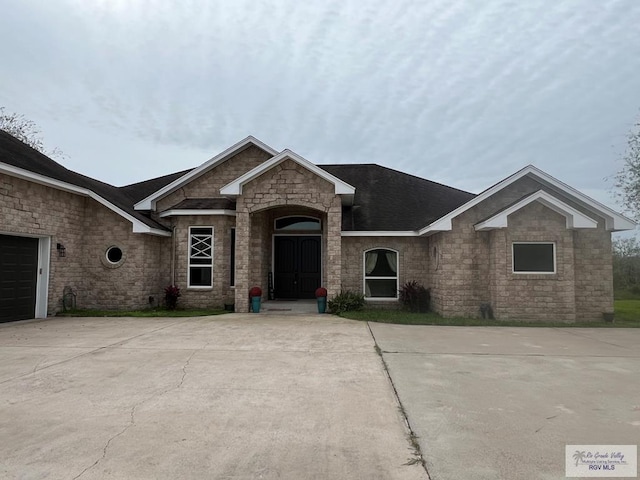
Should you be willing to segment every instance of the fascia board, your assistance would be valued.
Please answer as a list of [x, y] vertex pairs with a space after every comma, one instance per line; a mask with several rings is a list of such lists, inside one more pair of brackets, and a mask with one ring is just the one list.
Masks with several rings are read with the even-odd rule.
[[246, 173], [237, 178], [233, 181], [221, 188], [220, 193], [223, 195], [237, 196], [242, 194], [242, 189], [244, 185], [285, 160], [290, 159], [299, 164], [308, 170], [334, 185], [335, 193], [339, 195], [355, 195], [355, 188], [338, 178], [334, 176], [292, 151], [287, 149]]
[[0, 162], [0, 172], [49, 187], [79, 195], [89, 197], [132, 223], [134, 233], [144, 233], [163, 236], [171, 236], [170, 232], [152, 228], [105, 199], [91, 190], [64, 182]]
[[134, 210], [153, 210], [157, 201], [164, 197], [173, 191], [183, 186], [189, 182], [200, 176], [245, 148], [251, 144], [255, 145], [270, 154], [276, 156], [278, 152], [269, 146], [252, 136], [249, 136], [233, 145], [196, 168], [145, 198], [134, 205]]
[[473, 207], [528, 174], [532, 174], [556, 189], [560, 192], [577, 201], [587, 208], [605, 219], [606, 229], [614, 231], [630, 230], [636, 228], [636, 223], [611, 209], [558, 180], [532, 165], [528, 165], [483, 192], [468, 202], [462, 205], [446, 215], [419, 230], [420, 235], [441, 231], [452, 230], [452, 219]]
[[171, 216], [192, 216], [196, 215], [205, 216], [236, 216], [236, 210], [220, 209], [175, 209], [165, 211], [159, 214], [159, 218], [163, 218]]
[[417, 231], [342, 231], [341, 234], [342, 237], [414, 237], [419, 236]]
[[598, 222], [555, 197], [542, 190], [540, 190], [486, 220], [479, 223], [474, 226], [475, 230], [480, 231], [484, 231], [499, 228], [506, 228], [508, 225], [508, 217], [524, 207], [536, 201], [542, 204], [565, 217], [566, 221], [566, 226], [568, 229], [579, 228], [597, 228]]

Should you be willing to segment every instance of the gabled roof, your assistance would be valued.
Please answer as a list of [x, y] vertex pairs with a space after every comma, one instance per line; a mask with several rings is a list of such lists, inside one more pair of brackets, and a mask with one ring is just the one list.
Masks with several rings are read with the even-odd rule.
[[276, 155], [278, 152], [269, 146], [252, 136], [249, 136], [228, 148], [193, 170], [191, 170], [167, 184], [137, 202], [133, 207], [137, 210], [153, 210], [157, 201], [193, 180], [204, 174], [218, 165], [251, 146], [255, 146], [272, 155]]
[[529, 165], [484, 191], [471, 200], [419, 230], [419, 235], [423, 235], [441, 231], [451, 230], [453, 219], [491, 196], [522, 178], [528, 175], [532, 177], [548, 189], [570, 198], [575, 202], [592, 212], [605, 219], [605, 226], [607, 230], [618, 231], [634, 229], [636, 225], [633, 221], [558, 180], [532, 165]]
[[170, 235], [167, 229], [158, 223], [140, 213], [133, 210], [131, 198], [125, 190], [85, 176], [67, 169], [53, 160], [4, 131], [0, 130], [0, 172], [54, 188], [92, 198], [132, 223], [134, 232], [161, 235]]
[[[318, 166], [310, 162], [301, 156], [287, 149], [242, 175], [233, 181], [221, 188], [220, 193], [224, 195], [230, 195], [234, 196], [241, 195], [243, 186], [254, 179], [288, 159], [302, 166], [308, 170], [334, 185], [335, 194], [351, 197], [355, 194], [355, 188], [349, 184]], [[350, 197], [346, 203], [350, 203]]]
[[528, 205], [534, 202], [538, 202], [565, 217], [567, 229], [588, 228], [597, 228], [598, 222], [557, 198], [542, 190], [538, 190], [496, 213], [489, 218], [474, 225], [475, 230], [480, 231], [485, 231], [500, 228], [506, 228], [508, 225], [508, 216], [518, 211]]

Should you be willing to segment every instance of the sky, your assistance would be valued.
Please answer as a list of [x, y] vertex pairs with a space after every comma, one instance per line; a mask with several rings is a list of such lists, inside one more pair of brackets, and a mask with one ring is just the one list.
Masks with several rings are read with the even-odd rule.
[[613, 175], [622, 167], [627, 135], [640, 119], [640, 0], [458, 0], [324, 0], [220, 0], [0, 0], [0, 105], [39, 124], [46, 146], [64, 151], [61, 162], [65, 167], [115, 185], [124, 185], [197, 166], [250, 134], [278, 150], [289, 148], [314, 163], [375, 163], [477, 193], [530, 163], [613, 208], [620, 209], [613, 197]]

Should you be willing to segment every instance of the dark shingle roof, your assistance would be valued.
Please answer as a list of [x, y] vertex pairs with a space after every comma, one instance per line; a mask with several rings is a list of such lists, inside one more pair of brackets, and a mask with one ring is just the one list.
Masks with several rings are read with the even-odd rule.
[[216, 198], [189, 198], [184, 200], [169, 209], [173, 210], [177, 209], [192, 210], [218, 210], [216, 209], [232, 210], [236, 210], [236, 202], [227, 198], [218, 197]]
[[353, 207], [343, 209], [343, 231], [413, 231], [424, 227], [475, 197], [477, 195], [374, 164], [346, 164], [344, 165], [317, 165], [322, 169], [355, 187], [356, 191]]
[[166, 228], [143, 214], [133, 209], [133, 199], [125, 189], [116, 187], [69, 170], [6, 132], [0, 130], [0, 161], [7, 164], [66, 183], [92, 191], [109, 202], [152, 228], [166, 230]]
[[[349, 165], [318, 165], [324, 170], [348, 183], [356, 188], [354, 206], [343, 208], [343, 231], [412, 231], [422, 228], [475, 197], [470, 193], [374, 164], [353, 164]], [[191, 171], [187, 170], [121, 187], [116, 187], [69, 170], [0, 129], [0, 162], [67, 183], [90, 190], [152, 228], [165, 229], [162, 225], [154, 221], [142, 212], [134, 210], [133, 205]], [[187, 199], [172, 208], [185, 209], [235, 209], [235, 201], [219, 198]]]

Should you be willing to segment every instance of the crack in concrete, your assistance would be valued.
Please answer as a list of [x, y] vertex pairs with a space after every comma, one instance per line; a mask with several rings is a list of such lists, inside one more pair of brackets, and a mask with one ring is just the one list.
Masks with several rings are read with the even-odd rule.
[[[42, 370], [66, 363], [86, 355], [90, 355], [106, 349], [113, 348], [126, 343], [136, 338], [168, 328], [179, 323], [180, 322], [174, 322], [174, 323], [135, 335], [131, 337], [108, 345], [102, 346], [80, 354], [52, 363], [43, 367]], [[33, 374], [33, 372], [22, 374], [0, 381], [0, 385]], [[83, 347], [62, 347], [65, 348], [85, 348]]]
[[106, 458], [111, 443], [117, 438], [122, 435], [135, 424], [135, 412], [138, 407], [147, 402], [155, 398], [158, 398], [174, 390], [181, 388], [185, 380], [187, 373], [187, 368], [195, 355], [198, 351], [202, 351], [209, 343], [207, 343], [200, 350], [193, 351], [181, 368], [182, 374], [178, 384], [164, 390], [159, 393], [155, 393], [140, 401], [131, 407], [129, 422], [121, 431], [109, 438], [103, 448], [101, 457], [96, 460], [93, 464], [87, 467], [76, 476], [72, 480], [76, 480], [95, 467], [103, 460]]

